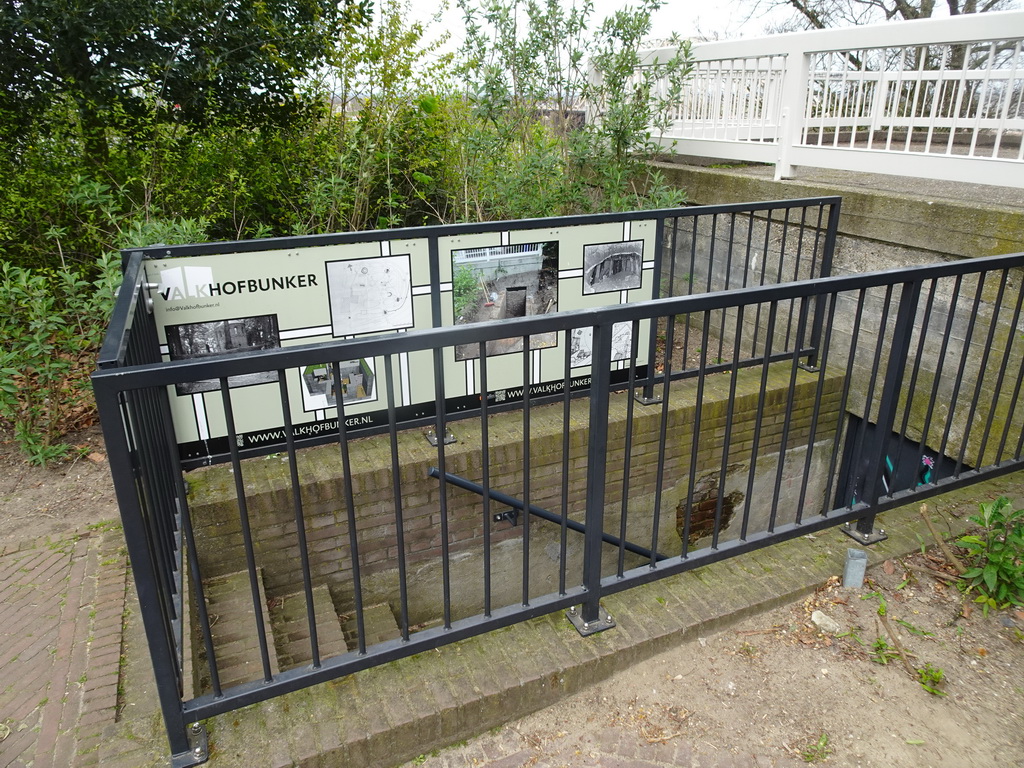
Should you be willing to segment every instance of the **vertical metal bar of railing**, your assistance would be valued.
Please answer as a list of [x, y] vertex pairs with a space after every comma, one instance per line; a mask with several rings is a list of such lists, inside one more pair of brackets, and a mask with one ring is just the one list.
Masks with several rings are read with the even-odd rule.
[[[983, 299], [985, 279], [988, 272], [982, 272], [975, 275], [977, 283], [973, 304], [969, 314], [968, 325], [964, 335], [963, 346], [952, 392], [950, 396], [945, 427], [940, 445], [938, 458], [936, 463], [937, 467], [944, 463], [947, 449], [954, 422], [954, 418], [959, 402], [959, 397], [970, 349], [973, 339], [978, 316], [978, 311]], [[960, 465], [958, 461], [955, 468], [955, 474], [959, 474]]]
[[237, 503], [245, 554], [247, 572], [264, 680], [268, 682], [273, 678], [267, 635], [267, 630], [263, 618], [263, 605], [260, 596], [259, 576], [257, 568], [243, 473], [236, 437], [237, 434], [228, 380], [226, 376], [220, 376], [220, 391], [226, 426]]
[[522, 362], [523, 390], [522, 394], [523, 464], [522, 500], [523, 506], [522, 565], [522, 605], [527, 606], [530, 600], [530, 516], [529, 512], [530, 506], [531, 438], [530, 429], [530, 389], [531, 369], [530, 336], [522, 337]]
[[[825, 336], [823, 340], [819, 339], [821, 345], [821, 353], [820, 364], [817, 369], [818, 374], [813, 411], [810, 424], [801, 489], [797, 505], [795, 521], [798, 525], [802, 522], [811, 472], [814, 448], [817, 436], [829, 356], [836, 305], [837, 295], [831, 294], [831, 300], [828, 304], [828, 314], [827, 323], [824, 328]], [[838, 430], [832, 433], [834, 444], [838, 445], [842, 435]], [[830, 509], [831, 505], [829, 501], [828, 492], [824, 498], [824, 510]]]
[[205, 596], [205, 587], [202, 580], [202, 575], [189, 508], [187, 500], [183, 501], [182, 518], [184, 541], [194, 597], [200, 634], [206, 659], [206, 669], [210, 676], [210, 682], [213, 695], [218, 697], [222, 694], [222, 690], [216, 658], [216, 653], [211, 632], [211, 624]]
[[[1003, 352], [998, 374], [993, 388], [994, 396], [982, 435], [982, 441], [978, 451], [979, 459], [977, 463], [978, 467], [985, 466], [984, 459], [998, 406], [1007, 369], [1009, 364], [1013, 343], [1017, 335], [1014, 331], [1018, 326], [1022, 309], [1024, 305], [1024, 281], [1022, 281], [1019, 288], [1013, 315], [1008, 327], [1010, 331], [1007, 335], [1007, 340]], [[1015, 411], [1011, 407], [1007, 412], [1007, 426], [1011, 422]], [[997, 452], [992, 463], [997, 464], [1000, 460], [1000, 453]], [[1021, 362], [1024, 363], [1024, 355]]]
[[[482, 487], [484, 491], [482, 495], [483, 523], [483, 587], [484, 591], [483, 600], [484, 615], [490, 618], [492, 610], [492, 578], [491, 535], [492, 531], [491, 504], [489, 422], [488, 399], [488, 366], [486, 348], [486, 342], [482, 341], [478, 343], [478, 355], [480, 379], [480, 391], [481, 457]], [[566, 347], [567, 353], [570, 346], [567, 342]]]
[[[661, 411], [660, 417], [658, 451], [656, 469], [654, 509], [652, 518], [651, 557], [650, 566], [654, 567], [656, 563], [657, 542], [660, 523], [664, 474], [666, 458], [666, 441], [670, 409], [669, 410], [672, 361], [671, 351], [674, 346], [674, 333], [676, 322], [676, 315], [667, 315], [665, 321], [667, 326], [663, 367], [663, 377]], [[657, 320], [652, 317], [652, 323]]]
[[[402, 640], [408, 640], [410, 630], [407, 561], [404, 533], [404, 520], [401, 487], [401, 465], [398, 447], [398, 423], [395, 400], [393, 354], [386, 354], [384, 358], [386, 402], [387, 402], [392, 484], [392, 493], [395, 516], [396, 534], [397, 564], [399, 579], [399, 596], [400, 604], [399, 615]], [[438, 436], [439, 441], [444, 439], [442, 431]]]
[[[722, 290], [728, 291], [731, 284], [731, 270], [732, 266], [736, 224], [736, 212], [730, 213], [729, 236], [725, 270], [725, 282]], [[721, 309], [721, 320], [718, 343], [718, 352], [717, 356], [720, 361], [723, 356], [723, 352], [726, 334], [728, 311], [727, 309]]]
[[[572, 347], [571, 340], [572, 330], [565, 330], [565, 338], [563, 364], [563, 382], [562, 415], [563, 430], [561, 448], [560, 520], [559, 525], [559, 584], [558, 591], [560, 595], [566, 594], [567, 550], [570, 476], [571, 384]], [[639, 342], [639, 338], [633, 338], [634, 349]]]
[[[758, 284], [760, 286], [764, 286], [767, 273], [767, 266], [769, 258], [770, 241], [772, 224], [772, 214], [773, 212], [770, 208], [766, 213], [764, 236], [762, 247], [761, 269]], [[754, 332], [752, 335], [751, 358], [756, 360], [761, 324], [762, 303], [758, 303], [755, 315], [754, 328]]]
[[752, 501], [755, 497], [753, 491], [756, 474], [757, 456], [761, 440], [769, 370], [776, 322], [778, 305], [776, 301], [771, 301], [768, 314], [768, 322], [765, 348], [761, 366], [762, 370], [751, 450], [745, 498], [746, 502], [740, 533], [740, 539], [744, 541], [747, 537]]
[[[1001, 463], [1014, 420], [1013, 416], [1018, 412], [1017, 408], [1024, 381], [1024, 350], [1019, 357], [1021, 357], [1013, 393], [1010, 399], [1006, 421], [996, 455], [996, 461]], [[1013, 342], [1017, 338], [1015, 334], [1010, 334], [1007, 346], [1008, 354]], [[1019, 445], [1014, 456], [1019, 457], [1021, 452]], [[1024, 426], [1021, 430], [1021, 441], [1024, 441]], [[1020, 290], [1024, 293], [1024, 282]]]
[[[797, 242], [795, 252], [793, 256], [794, 260], [792, 276], [792, 282], [799, 281], [799, 271], [801, 258], [803, 251], [806, 226], [807, 207], [803, 205], [800, 209], [800, 218], [797, 233]], [[792, 337], [794, 313], [798, 300], [792, 298], [789, 302], [785, 339], [783, 350], [789, 351]], [[796, 335], [795, 351], [799, 351], [801, 338], [799, 334]], [[800, 305], [803, 306], [803, 301], [799, 301]], [[782, 282], [780, 268], [780, 283]]]
[[[710, 312], [704, 312], [703, 317], [703, 323], [698, 367], [697, 388], [694, 404], [694, 413], [691, 428], [692, 432], [684, 524], [684, 529], [682, 537], [682, 556], [687, 558], [689, 551], [694, 493], [700, 453], [701, 425], [707, 362], [707, 350], [710, 327]], [[656, 546], [652, 546], [652, 550], [656, 550]]]
[[[669, 255], [668, 264], [668, 296], [676, 296], [676, 252], [678, 240], [679, 217], [672, 217], [671, 222], [671, 235], [669, 239], [670, 243], [667, 249]], [[652, 294], [652, 298], [662, 298], [663, 289], [661, 285], [662, 279], [657, 279]], [[663, 273], [665, 261], [664, 255], [665, 249], [663, 244], [662, 248], [663, 256], [661, 263]], [[659, 219], [663, 234], [664, 232], [665, 220]], [[653, 348], [649, 351], [648, 359], [653, 360]], [[656, 330], [656, 325], [652, 324], [652, 328]], [[661, 236], [664, 244], [664, 234]]]
[[[943, 377], [944, 366], [949, 343], [952, 338], [952, 330], [957, 314], [957, 307], [962, 286], [962, 276], [958, 275], [955, 279], [948, 306], [946, 322], [940, 344], [940, 348], [936, 357], [936, 363], [928, 405], [923, 424], [918, 451], [920, 455], [924, 455], [928, 441], [935, 410], [935, 405], [938, 401], [938, 393]], [[932, 292], [937, 291], [937, 281], [933, 281]], [[937, 459], [935, 468], [936, 474], [940, 463]]]
[[[690, 219], [691, 223], [691, 234], [690, 265], [687, 295], [693, 295], [696, 282], [696, 254], [697, 242], [699, 235], [701, 217], [695, 216]], [[685, 368], [689, 355], [689, 327], [690, 315], [686, 314], [685, 326], [686, 331], [684, 336], [681, 368]], [[674, 324], [675, 318], [666, 318], [666, 322]], [[672, 345], [666, 345], [666, 351], [670, 350]], [[667, 372], [671, 366], [666, 366]]]
[[[348, 531], [349, 555], [352, 579], [357, 638], [357, 649], [359, 654], [366, 654], [366, 639], [361, 567], [350, 451], [348, 442], [346, 416], [343, 399], [337, 391], [336, 397], [338, 416], [338, 441], [344, 477], [343, 490], [346, 518]], [[336, 383], [341, 381], [340, 362], [335, 360], [332, 364], [332, 374]]]
[[[834, 254], [837, 238], [841, 204], [834, 203], [829, 205], [828, 221], [824, 241], [822, 245], [822, 257], [818, 276], [823, 278], [831, 276]], [[814, 319], [811, 325], [810, 342], [811, 354], [806, 363], [808, 368], [813, 369], [818, 366], [819, 351], [821, 347], [822, 320], [825, 304], [825, 296], [819, 294], [814, 300]]]
[[[957, 458], [954, 474], [959, 475], [965, 459], [979, 399], [985, 381], [989, 358], [992, 350], [1008, 276], [1008, 270], [1004, 269], [999, 280], [999, 285], [992, 309], [988, 332], [982, 350], [982, 354], [976, 377], [975, 387], [966, 421], [964, 425], [962, 442]], [[982, 464], [983, 451], [979, 451], [978, 460], [974, 465], [979, 468]], [[998, 389], [995, 396], [998, 397]]]
[[[927, 330], [930, 324], [935, 298], [936, 281], [932, 280], [927, 296], [920, 324], [915, 321], [918, 332], [918, 343], [910, 379], [906, 389], [907, 397], [903, 410], [903, 418], [898, 434], [905, 439], [910, 421], [910, 417], [913, 410], [913, 401], [917, 394], [917, 384], [924, 357], [927, 338]], [[900, 476], [903, 455], [903, 451], [898, 451], [894, 460], [892, 474], [894, 478]]]
[[[859, 539], [866, 541], [878, 537], [874, 532], [875, 514], [873, 510], [882, 494], [879, 489], [882, 468], [888, 451], [888, 435], [892, 433], [901, 393], [914, 327], [923, 282], [919, 280], [903, 282], [901, 291], [881, 395], [876, 425], [879, 438], [875, 447], [870, 466], [879, 471], [870, 471], [865, 481], [864, 499], [870, 512], [857, 520], [856, 529]], [[865, 420], [869, 417], [866, 411]]]
[[445, 450], [447, 429], [445, 415], [445, 400], [443, 348], [435, 348], [433, 354], [434, 387], [435, 401], [435, 428], [438, 475], [438, 506], [440, 518], [440, 536], [442, 583], [443, 626], [447, 629], [451, 627], [451, 573], [450, 550], [450, 523], [449, 519], [446, 456]]
[[[783, 425], [780, 437], [778, 460], [768, 527], [768, 532], [774, 532], [777, 518], [780, 493], [785, 470], [785, 463], [794, 408], [797, 385], [797, 378], [800, 360], [799, 355], [795, 354], [791, 358], [790, 375], [785, 412], [783, 419]], [[801, 302], [801, 307], [798, 318], [796, 338], [802, 338], [804, 325], [806, 324], [806, 303]]]
[[121, 393], [108, 381], [102, 381], [94, 387], [116, 497], [121, 514], [122, 528], [132, 565], [131, 569], [138, 595], [140, 615], [143, 623], [161, 711], [171, 753], [176, 757], [190, 754], [191, 747], [181, 701], [181, 679], [176, 650], [168, 630], [168, 618], [164, 612], [155, 560], [152, 556], [138, 492], [136, 472], [127, 436], [130, 426]]
[[[294, 432], [290, 410], [291, 406], [286, 378], [286, 371], [282, 369], [277, 372], [281, 401], [282, 420], [284, 428], [294, 515], [299, 551], [300, 569], [302, 574], [304, 598], [306, 603], [306, 614], [312, 662], [314, 668], [321, 665], [319, 643], [313, 597], [313, 589], [302, 499]], [[339, 404], [339, 421], [342, 417], [340, 403], [342, 399], [341, 380], [335, 371], [336, 400]], [[350, 479], [346, 475], [346, 483]]]
[[737, 309], [736, 333], [734, 339], [732, 364], [730, 370], [730, 380], [723, 439], [722, 458], [719, 474], [718, 487], [719, 491], [716, 502], [711, 547], [716, 550], [719, 545], [719, 541], [725, 497], [725, 490], [727, 480], [732, 436], [735, 413], [735, 402], [737, 387], [744, 312], [745, 307], [741, 304]]
[[[868, 427], [873, 404], [875, 400], [875, 390], [885, 347], [885, 335], [892, 303], [893, 286], [887, 284], [882, 312], [877, 327], [877, 337], [868, 381], [863, 400], [862, 417], [857, 427], [852, 454], [853, 458], [852, 467], [863, 468], [864, 445], [868, 438]], [[855, 472], [851, 472], [848, 478], [846, 498], [850, 499], [850, 507], [863, 499], [860, 483], [865, 479]], [[888, 439], [879, 432], [879, 439], [883, 440]], [[868, 465], [869, 475], [873, 470], [873, 466]], [[864, 311], [862, 303], [857, 311]], [[854, 374], [851, 369], [848, 374]]]
[[607, 451], [611, 357], [612, 325], [600, 324], [593, 327], [592, 366], [589, 407], [589, 427], [586, 487], [586, 532], [584, 536], [583, 571], [583, 586], [586, 591], [586, 597], [582, 606], [582, 620], [585, 626], [595, 624], [601, 620], [600, 602], [601, 596], [602, 558]]
[[[634, 422], [635, 398], [628, 398], [625, 425], [623, 467], [623, 474], [621, 488], [621, 497], [618, 556], [616, 573], [619, 577], [623, 576], [627, 534], [629, 484], [632, 462], [633, 430]], [[631, 325], [631, 339], [627, 388], [627, 392], [631, 392], [635, 386], [636, 370], [636, 362], [638, 351], [638, 340], [640, 321], [635, 319]]]
[[[668, 263], [668, 283], [667, 292], [663, 283], [665, 276], [665, 217], [660, 217], [656, 219], [655, 238], [655, 265], [651, 297], [657, 299], [675, 295], [676, 250], [678, 217], [673, 218], [670, 252]], [[647, 356], [648, 360], [653, 361], [656, 354], [658, 329], [656, 324], [652, 322], [648, 334], [648, 349]], [[650, 365], [644, 385], [642, 398], [647, 401], [652, 401], [655, 383], [653, 365]]]

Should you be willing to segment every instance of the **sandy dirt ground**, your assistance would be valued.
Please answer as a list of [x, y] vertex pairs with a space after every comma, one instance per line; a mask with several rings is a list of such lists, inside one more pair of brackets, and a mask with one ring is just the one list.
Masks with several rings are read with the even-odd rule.
[[79, 451], [75, 459], [45, 468], [31, 466], [24, 461], [9, 435], [0, 433], [0, 547], [47, 537], [56, 539], [100, 522], [119, 519], [105, 451], [98, 427], [68, 436], [66, 440]]
[[[464, 744], [422, 757], [416, 764], [455, 766], [485, 764], [476, 757], [482, 753], [517, 755], [516, 765], [600, 766], [610, 757], [599, 748], [609, 732], [624, 731], [636, 744], [637, 765], [663, 765], [654, 758], [644, 763], [644, 747], [679, 741], [688, 745], [699, 765], [789, 765], [811, 763], [847, 768], [967, 768], [1024, 766], [1024, 612], [1006, 611], [983, 614], [940, 574], [951, 572], [931, 551], [872, 569], [862, 589], [844, 589], [836, 577], [805, 600], [750, 619], [726, 631], [685, 644], [619, 674], [567, 700]], [[839, 625], [823, 632], [811, 618], [818, 610]]]

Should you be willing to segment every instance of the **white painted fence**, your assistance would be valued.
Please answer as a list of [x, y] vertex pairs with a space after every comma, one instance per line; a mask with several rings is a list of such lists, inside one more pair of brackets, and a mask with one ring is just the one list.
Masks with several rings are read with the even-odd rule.
[[[669, 104], [664, 115], [667, 131], [653, 130], [663, 146], [673, 146], [680, 154], [776, 164], [776, 178], [792, 177], [796, 165], [1024, 187], [1024, 11], [1012, 11], [780, 35], [764, 38], [694, 45], [694, 70], [679, 101]], [[646, 62], [668, 60], [676, 51], [664, 48], [644, 52]]]

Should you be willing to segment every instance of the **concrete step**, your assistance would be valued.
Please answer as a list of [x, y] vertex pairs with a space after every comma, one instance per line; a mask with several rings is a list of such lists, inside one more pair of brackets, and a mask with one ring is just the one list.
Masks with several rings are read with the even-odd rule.
[[[263, 678], [264, 674], [258, 639], [256, 617], [250, 590], [249, 577], [245, 570], [209, 579], [204, 586], [218, 673], [223, 688]], [[267, 635], [271, 672], [277, 674], [279, 668], [263, 584], [261, 570], [257, 569], [259, 592], [259, 606]], [[201, 690], [209, 690], [209, 672], [201, 672]], [[204, 657], [199, 662], [203, 670], [208, 666]]]
[[[305, 592], [297, 593], [271, 598], [269, 606], [278, 658], [281, 668], [286, 669], [311, 664], [313, 659], [306, 605]], [[348, 648], [328, 587], [324, 584], [313, 587], [313, 602], [320, 659], [324, 659], [346, 653]]]
[[[382, 603], [363, 608], [363, 612], [366, 647], [389, 640], [399, 638], [401, 634], [394, 614], [387, 603]], [[354, 649], [358, 648], [358, 628], [356, 614], [352, 613], [343, 619], [342, 626], [345, 638], [350, 648]]]

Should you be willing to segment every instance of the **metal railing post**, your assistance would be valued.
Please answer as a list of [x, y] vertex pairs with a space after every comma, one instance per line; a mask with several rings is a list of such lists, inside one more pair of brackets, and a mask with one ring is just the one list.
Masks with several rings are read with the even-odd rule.
[[[841, 202], [836, 202], [830, 206], [826, 232], [822, 248], [822, 257], [818, 276], [811, 274], [811, 279], [830, 277], [834, 258], [841, 207]], [[814, 300], [813, 316], [811, 324], [810, 336], [808, 342], [811, 352], [803, 367], [808, 370], [815, 371], [818, 367], [818, 362], [821, 355], [821, 342], [827, 299], [826, 294], [819, 294]], [[797, 352], [803, 340], [799, 339], [797, 343]]]
[[[673, 283], [675, 271], [675, 262], [676, 230], [678, 226], [678, 217], [673, 218], [673, 235], [671, 239], [672, 246], [669, 265], [669, 288], [666, 295], [662, 288], [665, 256], [664, 249], [664, 237], [665, 217], [660, 217], [656, 220], [655, 243], [655, 267], [653, 273], [652, 299], [658, 299], [674, 295], [675, 289]], [[641, 391], [633, 394], [640, 403], [647, 405], [661, 402], [661, 396], [654, 393], [655, 385], [658, 329], [656, 321], [652, 320], [649, 325], [647, 363], [647, 371]], [[672, 366], [666, 365], [666, 371]]]
[[203, 763], [207, 758], [205, 731], [201, 725], [189, 727], [183, 714], [181, 668], [178, 663], [178, 653], [174, 646], [171, 618], [166, 615], [161, 595], [151, 539], [147, 530], [137, 491], [136, 468], [125, 432], [127, 425], [119, 394], [105, 382], [94, 388], [116, 496], [121, 515], [123, 530], [139, 601], [139, 610], [143, 623], [174, 768], [182, 768]]
[[862, 544], [872, 544], [887, 538], [884, 529], [874, 530], [875, 511], [880, 497], [880, 480], [888, 449], [889, 436], [892, 432], [902, 390], [902, 384], [906, 368], [923, 281], [903, 282], [878, 413], [876, 427], [877, 443], [865, 450], [870, 451], [868, 465], [869, 469], [862, 498], [868, 509], [868, 514], [857, 520], [855, 526], [848, 523], [843, 527], [843, 531]]
[[585, 636], [614, 627], [614, 619], [600, 606], [601, 590], [608, 424], [610, 385], [612, 324], [594, 325], [593, 332], [589, 419], [588, 456], [586, 486], [586, 499], [583, 565], [583, 583], [587, 596], [581, 608], [569, 608], [568, 617], [580, 633]]

